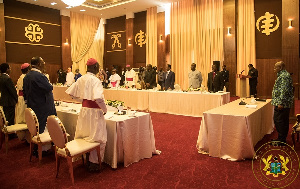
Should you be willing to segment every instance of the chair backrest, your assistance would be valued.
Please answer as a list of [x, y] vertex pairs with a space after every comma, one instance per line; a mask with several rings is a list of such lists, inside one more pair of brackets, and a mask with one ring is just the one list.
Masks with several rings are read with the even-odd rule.
[[6, 121], [5, 115], [3, 110], [1, 106], [0, 108], [0, 129], [2, 129], [5, 125], [6, 127], [7, 122]]
[[60, 120], [57, 116], [51, 115], [52, 116], [48, 116], [47, 121], [47, 125], [48, 131], [53, 142], [58, 148], [65, 148], [66, 145], [64, 145], [68, 142], [67, 138], [67, 134], [64, 126]]
[[25, 118], [28, 129], [32, 136], [34, 136], [38, 135], [39, 129], [39, 123], [36, 115], [32, 109], [30, 108], [26, 108], [25, 111]]

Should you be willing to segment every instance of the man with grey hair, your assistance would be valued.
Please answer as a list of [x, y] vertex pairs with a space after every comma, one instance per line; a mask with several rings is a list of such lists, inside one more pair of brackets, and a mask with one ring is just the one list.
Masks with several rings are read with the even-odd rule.
[[282, 145], [286, 142], [286, 138], [288, 134], [289, 128], [289, 115], [290, 109], [292, 106], [294, 98], [293, 93], [293, 84], [292, 79], [290, 73], [286, 71], [285, 67], [285, 63], [282, 61], [280, 61], [275, 64], [274, 68], [274, 72], [277, 73], [277, 78], [274, 85], [272, 93], [272, 105], [274, 105], [274, 118], [273, 116], [275, 126], [278, 133], [278, 138], [273, 141], [278, 142], [279, 142], [278, 145]]
[[202, 75], [200, 71], [196, 70], [196, 65], [197, 64], [193, 63], [191, 65], [191, 73], [190, 71], [188, 75], [189, 79], [189, 88], [191, 88], [195, 89], [201, 87], [202, 81]]

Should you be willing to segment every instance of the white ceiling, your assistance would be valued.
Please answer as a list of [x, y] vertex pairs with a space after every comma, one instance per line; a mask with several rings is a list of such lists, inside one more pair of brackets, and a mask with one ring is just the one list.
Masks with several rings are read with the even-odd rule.
[[[75, 12], [79, 12], [85, 14], [96, 16], [107, 19], [122, 16], [127, 14], [128, 13], [145, 11], [147, 8], [156, 6], [161, 7], [168, 3], [173, 2], [180, 1], [178, 0], [139, 0], [110, 8], [102, 10], [97, 10], [95, 9], [82, 6], [75, 7], [68, 9], [66, 9], [67, 5], [65, 4], [60, 0], [17, 0], [20, 1], [46, 7], [55, 9], [60, 10], [67, 10]], [[51, 5], [52, 2], [58, 3], [55, 5]], [[83, 12], [79, 11], [83, 9], [87, 11]]]

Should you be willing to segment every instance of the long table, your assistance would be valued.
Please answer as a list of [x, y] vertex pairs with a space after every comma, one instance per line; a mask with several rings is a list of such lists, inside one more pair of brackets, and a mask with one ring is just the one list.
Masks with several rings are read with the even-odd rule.
[[[104, 89], [104, 95], [105, 99], [114, 100], [119, 100], [124, 102], [126, 106], [132, 109], [137, 110], [144, 110], [154, 112], [175, 114], [179, 115], [194, 116], [202, 116], [205, 111], [218, 107], [227, 103], [230, 101], [230, 92], [220, 93], [212, 93], [190, 92], [161, 91], [145, 90], [116, 89]], [[70, 102], [74, 102], [75, 100], [65, 93], [67, 87], [55, 86], [53, 91], [55, 100], [60, 100]]]
[[[246, 108], [245, 105], [238, 105], [241, 100], [237, 100], [220, 107], [204, 112], [199, 132], [197, 143], [197, 148], [199, 153], [208, 154], [213, 157], [221, 157], [219, 158], [235, 161], [253, 158], [255, 154], [254, 147], [257, 142], [263, 138], [266, 134], [270, 134], [273, 130], [274, 126], [273, 119], [273, 107], [269, 99], [265, 102], [257, 102], [257, 109]], [[246, 99], [245, 102], [250, 103], [250, 99]]]
[[[159, 154], [159, 150], [156, 150], [155, 143], [154, 133], [153, 128], [152, 121], [149, 113], [139, 112], [136, 113], [135, 117], [130, 117], [127, 115], [115, 115], [113, 111], [108, 111], [106, 115], [105, 115], [107, 131], [107, 140], [104, 158], [104, 162], [108, 164], [113, 168], [117, 168], [117, 163], [124, 163], [124, 167], [126, 167], [133, 163], [145, 158], [151, 158], [153, 154]], [[66, 103], [62, 103], [62, 106], [56, 106], [57, 114], [61, 120], [65, 127], [68, 134], [70, 134], [70, 140], [74, 139], [76, 128], [77, 121], [79, 112], [82, 104]]]

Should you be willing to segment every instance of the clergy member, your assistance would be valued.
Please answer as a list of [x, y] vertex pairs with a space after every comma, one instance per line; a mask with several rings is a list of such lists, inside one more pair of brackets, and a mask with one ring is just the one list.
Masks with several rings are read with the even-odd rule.
[[71, 68], [70, 67], [67, 69], [66, 82], [67, 87], [68, 86], [72, 85], [75, 81], [74, 77], [75, 79], [75, 77], [73, 73]]
[[131, 69], [130, 65], [126, 65], [127, 72], [126, 70], [125, 75], [125, 86], [129, 87], [133, 87], [135, 86], [135, 82], [136, 72], [132, 69]]
[[99, 71], [100, 66], [96, 59], [90, 58], [87, 62], [87, 73], [78, 79], [77, 82], [70, 86], [65, 92], [76, 99], [82, 100], [82, 106], [77, 122], [76, 130], [75, 134], [75, 138], [82, 138], [89, 142], [96, 142], [100, 143], [101, 150], [100, 151], [100, 156], [98, 159], [97, 151], [95, 150], [90, 153], [88, 167], [88, 171], [99, 171], [99, 162], [101, 165], [104, 155], [107, 138], [106, 124], [104, 116], [106, 114], [107, 110], [105, 103], [103, 92], [103, 87], [101, 81], [95, 76]]
[[116, 72], [116, 69], [113, 69], [111, 73], [111, 75], [109, 79], [110, 83], [110, 87], [115, 88], [119, 87], [121, 78]]
[[21, 71], [22, 73], [17, 82], [18, 101], [18, 102], [16, 106], [16, 124], [25, 123], [25, 110], [27, 107], [24, 100], [23, 93], [23, 80], [27, 73], [28, 73], [30, 69], [30, 65], [29, 63], [25, 63], [21, 65]]

